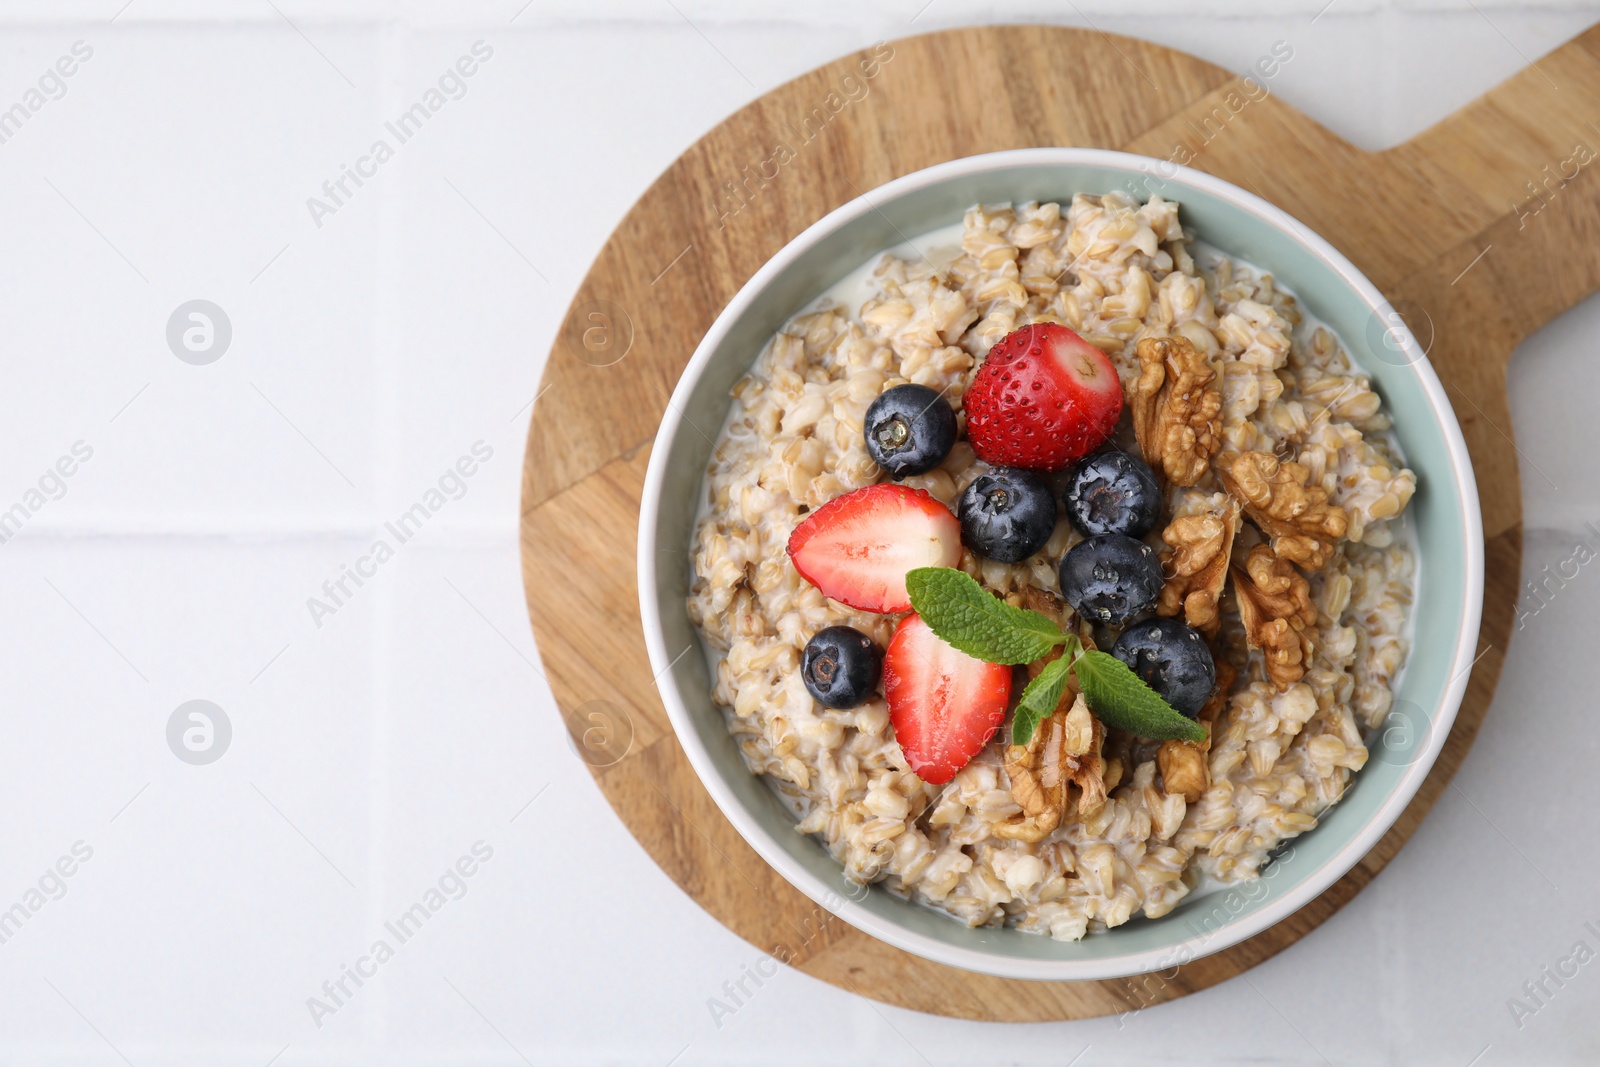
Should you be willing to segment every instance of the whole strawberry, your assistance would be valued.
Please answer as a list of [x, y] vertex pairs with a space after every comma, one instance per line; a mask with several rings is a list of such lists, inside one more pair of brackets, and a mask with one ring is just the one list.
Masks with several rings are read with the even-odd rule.
[[977, 456], [991, 465], [1050, 471], [1060, 469], [1099, 447], [1114, 430], [1122, 410], [1123, 396], [1119, 378], [1108, 357], [1065, 325], [1038, 322], [1013, 331], [992, 347], [962, 400], [967, 419], [967, 435]]

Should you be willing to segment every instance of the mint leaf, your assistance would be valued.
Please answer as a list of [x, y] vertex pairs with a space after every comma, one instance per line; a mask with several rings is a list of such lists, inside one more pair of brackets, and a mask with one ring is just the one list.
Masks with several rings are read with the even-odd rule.
[[1051, 715], [1059, 704], [1066, 686], [1075, 649], [1069, 648], [1061, 657], [1048, 663], [1043, 669], [1025, 688], [1013, 716], [1011, 735], [1011, 744], [1024, 745], [1029, 743], [1041, 721]]
[[1070, 640], [1051, 620], [1038, 613], [1013, 607], [984, 590], [973, 578], [958, 569], [930, 567], [910, 570], [905, 580], [913, 607], [940, 638], [964, 653], [989, 662], [1010, 665], [1030, 663]]
[[1155, 740], [1176, 739], [1202, 741], [1207, 736], [1204, 727], [1175, 710], [1118, 658], [1099, 651], [1087, 651], [1075, 661], [1073, 671], [1090, 709], [1102, 722], [1135, 735]]

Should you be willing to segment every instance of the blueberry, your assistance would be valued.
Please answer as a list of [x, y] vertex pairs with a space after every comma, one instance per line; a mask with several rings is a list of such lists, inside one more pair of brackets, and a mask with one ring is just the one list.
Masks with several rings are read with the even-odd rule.
[[1211, 696], [1216, 682], [1215, 663], [1206, 642], [1196, 630], [1172, 618], [1155, 618], [1124, 630], [1111, 649], [1111, 654], [1125, 663], [1176, 710], [1191, 719], [1195, 718]]
[[1019, 563], [1040, 550], [1052, 535], [1057, 517], [1055, 498], [1049, 486], [1035, 473], [1017, 468], [996, 468], [978, 475], [962, 494], [958, 510], [963, 542], [975, 552], [987, 558], [1009, 564]]
[[837, 625], [820, 630], [807, 643], [802, 656], [802, 675], [807, 691], [823, 706], [839, 709], [854, 707], [869, 699], [879, 684], [883, 655], [869, 636], [849, 626]]
[[1147, 545], [1124, 534], [1109, 533], [1088, 538], [1074, 546], [1062, 559], [1059, 570], [1061, 594], [1079, 614], [1096, 623], [1119, 627], [1143, 617], [1153, 610], [1163, 585], [1163, 578], [1157, 553]]
[[956, 440], [956, 417], [953, 409], [940, 393], [923, 385], [903, 384], [886, 390], [875, 399], [867, 410], [864, 421], [865, 446], [872, 459], [894, 479], [926, 472], [939, 465], [949, 454]]
[[1153, 529], [1160, 515], [1162, 500], [1159, 482], [1143, 459], [1122, 451], [1108, 450], [1088, 456], [1072, 470], [1063, 494], [1066, 514], [1075, 527], [1086, 536], [1118, 532], [1138, 539]]

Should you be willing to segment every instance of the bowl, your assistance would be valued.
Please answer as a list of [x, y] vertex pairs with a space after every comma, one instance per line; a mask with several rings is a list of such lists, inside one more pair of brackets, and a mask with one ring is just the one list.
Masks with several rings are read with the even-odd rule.
[[[1405, 809], [1441, 750], [1467, 684], [1478, 634], [1483, 586], [1483, 541], [1478, 499], [1468, 452], [1443, 389], [1420, 346], [1376, 288], [1330, 244], [1275, 206], [1211, 175], [1147, 157], [1094, 149], [1041, 147], [958, 159], [898, 178], [836, 209], [792, 240], [747, 282], [714, 322], [682, 373], [655, 440], [644, 488], [638, 543], [638, 587], [649, 658], [675, 734], [706, 789], [744, 839], [796, 888], [852, 925], [891, 945], [940, 963], [996, 976], [1038, 980], [1097, 980], [1167, 969], [1234, 945], [1291, 915], [1337, 881], [1373, 847]], [[794, 818], [766, 783], [750, 772], [710, 696], [709, 670], [698, 633], [687, 616], [692, 531], [712, 443], [730, 406], [729, 389], [787, 319], [868, 258], [929, 231], [960, 221], [966, 208], [980, 202], [1067, 200], [1074, 194], [1117, 191], [1179, 201], [1185, 227], [1220, 250], [1269, 270], [1341, 338], [1382, 397], [1419, 488], [1408, 511], [1418, 547], [1413, 646], [1377, 746], [1340, 801], [1265, 868], [1259, 880], [1192, 895], [1161, 919], [1140, 918], [1070, 943], [1009, 929], [975, 928], [883, 890], [853, 886], [817, 838], [796, 832]]]

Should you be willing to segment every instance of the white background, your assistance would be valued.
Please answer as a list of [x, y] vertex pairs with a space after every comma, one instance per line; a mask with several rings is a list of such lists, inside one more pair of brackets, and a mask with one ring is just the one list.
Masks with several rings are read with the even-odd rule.
[[[714, 122], [780, 82], [876, 40], [979, 21], [1056, 21], [1145, 36], [1241, 71], [1281, 39], [1296, 50], [1272, 90], [1362, 147], [1381, 148], [1414, 134], [1599, 19], [1600, 8], [1479, 3], [1245, 5], [1219, 0], [1131, 5], [832, 0], [784, 6], [679, 0], [441, 3], [88, 1], [8, 4], [0, 13], [0, 110], [81, 39], [94, 55], [0, 152], [0, 510], [11, 505], [80, 439], [94, 455], [1, 551], [0, 910], [19, 900], [79, 840], [94, 854], [0, 951], [0, 1062], [99, 1064], [715, 1063], [1056, 1064], [1593, 1062], [1599, 1054], [1600, 963], [1587, 966], [1519, 1029], [1506, 1002], [1599, 925], [1592, 633], [1600, 621], [1600, 578], [1587, 568], [1519, 633], [1483, 732], [1452, 787], [1388, 871], [1339, 915], [1249, 975], [1141, 1015], [1070, 1024], [987, 1026], [888, 1009], [787, 970], [719, 1028], [706, 1002], [758, 956], [671, 884], [621, 826], [568, 746], [528, 635], [516, 550], [518, 476], [529, 407], [561, 314], [604, 238], [654, 176]], [[1516, 355], [1510, 390], [1523, 462], [1527, 574], [1566, 558], [1600, 515], [1598, 297], [1545, 330]], [[318, 229], [305, 202], [479, 38], [494, 56], [418, 137]], [[319, 1029], [305, 1003], [478, 840], [494, 850], [466, 888]], [[494, 452], [466, 487], [333, 615], [314, 625], [305, 603], [480, 440]], [[235, 731], [227, 756], [207, 768], [180, 763], [164, 739], [172, 709], [197, 697], [223, 706]], [[232, 346], [209, 367], [180, 363], [164, 341], [168, 315], [194, 297], [216, 301], [232, 320]]]

